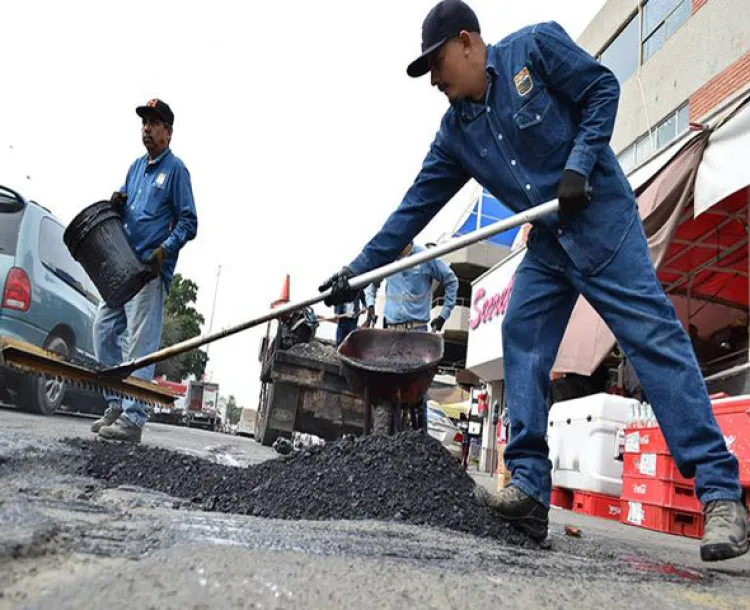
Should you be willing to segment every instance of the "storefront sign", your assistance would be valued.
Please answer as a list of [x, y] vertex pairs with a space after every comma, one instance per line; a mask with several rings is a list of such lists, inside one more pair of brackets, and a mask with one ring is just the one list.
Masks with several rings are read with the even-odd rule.
[[504, 317], [510, 297], [515, 276], [511, 276], [509, 283], [502, 291], [488, 296], [484, 288], [479, 289], [473, 299], [472, 308], [472, 317], [469, 322], [471, 330], [474, 330], [481, 324], [489, 322], [497, 317]]
[[492, 270], [475, 282], [473, 286], [472, 303], [469, 326], [469, 337], [467, 351], [467, 368], [486, 381], [500, 380], [503, 376], [502, 369], [502, 322], [506, 314], [512, 291], [516, 271], [526, 252], [522, 249], [512, 254]]

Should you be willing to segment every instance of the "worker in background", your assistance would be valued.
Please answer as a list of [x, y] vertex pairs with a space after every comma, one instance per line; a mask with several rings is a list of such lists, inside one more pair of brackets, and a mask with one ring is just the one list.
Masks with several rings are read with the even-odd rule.
[[[458, 288], [458, 280], [455, 274], [445, 262], [439, 259], [424, 263], [393, 275], [386, 280], [384, 317], [384, 327], [397, 330], [441, 332], [456, 304]], [[368, 286], [365, 292], [368, 313], [367, 320], [368, 327], [374, 325], [376, 300], [380, 282]], [[434, 280], [443, 286], [445, 296], [444, 303], [439, 315], [430, 321]], [[424, 248], [410, 242], [400, 251], [399, 258], [407, 257], [424, 251]], [[425, 395], [418, 418], [421, 429], [427, 432], [427, 399]]]
[[[424, 263], [393, 275], [386, 280], [384, 318], [384, 327], [399, 330], [415, 330], [440, 332], [455, 307], [458, 289], [458, 280], [455, 274], [445, 262], [439, 259]], [[445, 295], [444, 304], [439, 315], [430, 321], [434, 280], [443, 286]], [[365, 295], [369, 322], [375, 317], [375, 303], [381, 282], [376, 282], [366, 288]], [[425, 251], [423, 248], [410, 242], [400, 253], [398, 259]]]
[[471, 441], [469, 433], [469, 420], [467, 414], [462, 412], [459, 416], [458, 428], [460, 429], [462, 436], [462, 445], [461, 464], [465, 471], [468, 467], [468, 460], [470, 451]]
[[[174, 114], [166, 102], [153, 98], [146, 105], [137, 107], [136, 112], [142, 122], [141, 135], [147, 154], [136, 160], [129, 168], [124, 185], [111, 198], [112, 204], [122, 216], [124, 232], [131, 246], [150, 271], [150, 281], [123, 307], [112, 309], [102, 302], [97, 312], [93, 329], [95, 353], [98, 361], [108, 367], [149, 354], [159, 349], [163, 321], [165, 296], [170, 286], [180, 249], [197, 234], [197, 217], [189, 173], [182, 161], [173, 154], [170, 147], [173, 132]], [[139, 442], [147, 419], [147, 405], [128, 399], [124, 400], [111, 394], [105, 396], [109, 405], [103, 416], [92, 425], [92, 431], [107, 439]], [[147, 381], [152, 380], [155, 366], [151, 366], [134, 371], [134, 376]]]
[[503, 519], [513, 523], [538, 540], [547, 537], [551, 474], [547, 442], [547, 396], [551, 369], [577, 298], [582, 294], [609, 326], [641, 380], [681, 474], [695, 479], [695, 488], [704, 508], [705, 524], [700, 556], [707, 561], [727, 559], [748, 552], [747, 515], [738, 478], [738, 460], [729, 452], [716, 420], [691, 344], [656, 276], [632, 190], [609, 144], [619, 101], [619, 84], [610, 70], [578, 46], [557, 23], [543, 23], [520, 30], [495, 45], [485, 45], [475, 13], [461, 0], [443, 0], [430, 11], [422, 26], [422, 53], [406, 70], [413, 77], [431, 73], [431, 83], [451, 102], [416, 180], [379, 233], [364, 248], [360, 255], [320, 287], [332, 289], [329, 304], [350, 298], [349, 278], [391, 262], [471, 177], [517, 213], [557, 198], [561, 211], [533, 223], [524, 258], [516, 272], [512, 295], [502, 326], [503, 350], [510, 437], [504, 456], [513, 477], [509, 486], [489, 496], [476, 492]]
[[347, 336], [357, 328], [360, 315], [367, 308], [364, 291], [359, 291], [356, 299], [352, 301], [335, 306], [334, 311], [337, 321], [337, 326], [336, 345], [338, 346], [345, 340]]

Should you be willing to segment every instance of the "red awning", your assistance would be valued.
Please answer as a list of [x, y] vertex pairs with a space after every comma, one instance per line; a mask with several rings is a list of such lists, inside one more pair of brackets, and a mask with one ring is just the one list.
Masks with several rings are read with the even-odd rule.
[[749, 304], [748, 265], [748, 204], [750, 193], [746, 188], [734, 193], [694, 219], [692, 205], [685, 211], [676, 233], [658, 270], [658, 276], [667, 294], [690, 297], [691, 301], [706, 301], [746, 310]]

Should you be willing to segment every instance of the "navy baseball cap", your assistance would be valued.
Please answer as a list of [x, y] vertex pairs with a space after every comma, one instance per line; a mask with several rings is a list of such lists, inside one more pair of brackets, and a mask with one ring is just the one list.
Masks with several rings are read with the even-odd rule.
[[460, 0], [442, 0], [429, 12], [422, 25], [422, 54], [407, 67], [407, 74], [411, 77], [419, 77], [424, 75], [429, 71], [428, 62], [429, 55], [438, 49], [449, 39], [458, 35], [463, 31], [480, 33], [480, 27], [476, 14], [468, 5]]
[[167, 103], [157, 98], [153, 98], [144, 105], [136, 107], [136, 113], [142, 118], [149, 116], [157, 116], [166, 124], [173, 127], [174, 121], [174, 114]]

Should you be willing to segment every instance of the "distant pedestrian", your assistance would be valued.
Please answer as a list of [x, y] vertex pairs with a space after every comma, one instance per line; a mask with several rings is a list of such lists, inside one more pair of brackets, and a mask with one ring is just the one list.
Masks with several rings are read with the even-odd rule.
[[367, 307], [364, 291], [360, 291], [355, 300], [340, 305], [336, 305], [334, 309], [334, 313], [337, 319], [337, 328], [336, 345], [338, 346], [345, 340], [347, 336], [357, 328], [360, 315]]
[[468, 467], [468, 461], [471, 441], [469, 433], [469, 421], [466, 413], [460, 413], [458, 426], [462, 434], [462, 445], [461, 464], [465, 471]]

